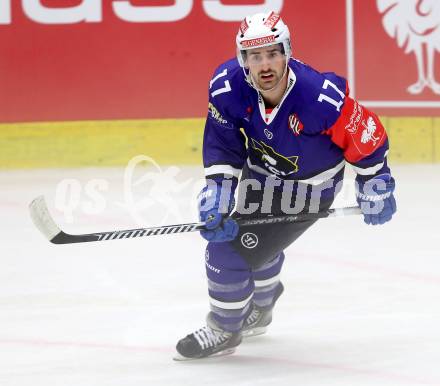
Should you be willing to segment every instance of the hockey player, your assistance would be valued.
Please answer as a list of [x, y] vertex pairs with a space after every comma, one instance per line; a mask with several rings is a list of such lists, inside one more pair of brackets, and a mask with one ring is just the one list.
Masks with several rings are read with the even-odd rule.
[[[200, 219], [208, 224], [201, 235], [209, 241], [205, 256], [211, 312], [207, 315], [207, 325], [178, 341], [177, 348], [179, 355], [176, 359], [190, 359], [230, 353], [241, 343], [242, 337], [263, 333], [271, 321], [274, 304], [283, 291], [279, 276], [284, 260], [284, 250], [316, 221], [239, 228], [233, 217], [255, 216], [325, 210], [330, 207], [341, 185], [345, 164], [349, 163], [356, 172], [356, 197], [367, 224], [383, 224], [391, 219], [397, 208], [393, 194], [395, 184], [387, 164], [388, 140], [385, 130], [378, 117], [350, 97], [347, 81], [334, 73], [321, 73], [291, 57], [291, 43], [289, 30], [278, 14], [271, 12], [249, 16], [242, 22], [236, 37], [237, 57], [220, 65], [210, 80], [208, 114], [204, 133], [203, 156], [207, 184], [200, 194]], [[241, 179], [236, 209], [233, 214], [234, 196], [240, 173]]]

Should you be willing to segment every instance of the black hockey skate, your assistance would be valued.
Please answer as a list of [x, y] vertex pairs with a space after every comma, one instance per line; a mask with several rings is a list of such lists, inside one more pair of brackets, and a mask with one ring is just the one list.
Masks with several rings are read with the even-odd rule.
[[235, 351], [235, 347], [241, 343], [241, 333], [234, 333], [223, 331], [218, 327], [210, 314], [208, 314], [207, 322], [206, 326], [188, 335], [177, 343], [176, 349], [178, 353], [173, 359], [177, 361], [183, 361], [202, 358], [227, 355], [231, 354]]
[[243, 325], [242, 332], [242, 336], [245, 338], [259, 335], [263, 334], [267, 331], [267, 327], [272, 321], [272, 313], [274, 306], [276, 302], [283, 292], [284, 288], [282, 283], [280, 283], [275, 294], [272, 305], [265, 307], [260, 307], [254, 304], [252, 310], [249, 315], [246, 319]]

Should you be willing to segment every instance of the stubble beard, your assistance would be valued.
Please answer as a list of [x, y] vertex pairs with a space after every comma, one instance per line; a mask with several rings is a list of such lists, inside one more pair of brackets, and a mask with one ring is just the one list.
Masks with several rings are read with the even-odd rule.
[[[275, 71], [271, 71], [267, 72], [258, 74], [258, 80], [257, 84], [260, 89], [264, 91], [266, 91], [270, 90], [280, 84], [282, 79], [283, 73], [279, 74]], [[272, 74], [273, 76], [272, 80], [269, 82], [264, 82], [264, 78], [262, 78], [262, 74]]]

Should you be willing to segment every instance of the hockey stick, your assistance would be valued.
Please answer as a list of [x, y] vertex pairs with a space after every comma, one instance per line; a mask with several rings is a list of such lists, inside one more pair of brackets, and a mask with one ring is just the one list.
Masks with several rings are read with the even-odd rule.
[[[88, 234], [69, 234], [62, 231], [55, 222], [50, 214], [43, 196], [39, 196], [31, 202], [29, 206], [31, 217], [36, 227], [47, 237], [49, 241], [55, 244], [65, 244], [123, 239], [148, 236], [170, 234], [191, 232], [205, 229], [205, 223], [201, 222], [197, 223], [190, 223], [143, 228], [92, 233]], [[313, 219], [361, 214], [360, 207], [345, 207], [347, 208], [330, 209], [324, 212], [300, 214], [296, 215], [282, 215], [278, 216], [268, 215], [267, 217], [250, 219], [236, 218], [237, 223], [241, 226], [257, 225], [264, 224], [285, 223], [298, 222]]]

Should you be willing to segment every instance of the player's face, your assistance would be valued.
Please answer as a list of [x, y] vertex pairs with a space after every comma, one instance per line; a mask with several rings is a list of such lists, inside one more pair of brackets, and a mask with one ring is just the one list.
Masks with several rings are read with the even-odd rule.
[[285, 56], [282, 52], [280, 45], [274, 45], [265, 47], [252, 49], [247, 51], [246, 60], [245, 65], [248, 67], [254, 81], [261, 90], [269, 90], [274, 87], [279, 83], [283, 76], [285, 69], [286, 60]]

